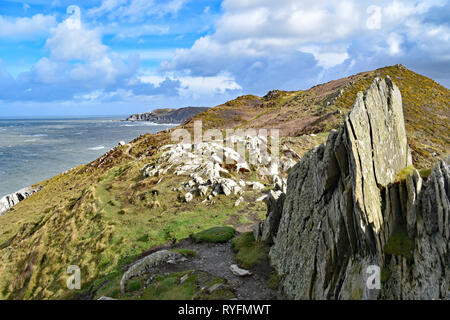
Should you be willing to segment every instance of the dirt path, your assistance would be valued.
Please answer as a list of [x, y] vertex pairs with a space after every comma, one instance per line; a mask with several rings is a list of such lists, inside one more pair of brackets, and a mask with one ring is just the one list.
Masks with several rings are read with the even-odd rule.
[[136, 161], [139, 160], [139, 159], [130, 154], [132, 148], [136, 145], [136, 141], [135, 143], [130, 143], [129, 142], [128, 147], [125, 152], [125, 155]]
[[196, 243], [188, 238], [175, 245], [173, 248], [191, 249], [195, 251], [198, 256], [190, 258], [186, 261], [173, 265], [166, 264], [154, 270], [157, 273], [164, 273], [179, 272], [192, 269], [204, 271], [218, 277], [225, 278], [231, 286], [235, 289], [235, 293], [238, 299], [243, 300], [272, 300], [281, 298], [277, 291], [272, 289], [268, 285], [268, 279], [272, 271], [268, 263], [263, 263], [251, 270], [252, 276], [241, 277], [234, 275], [230, 270], [231, 264], [236, 264], [235, 255], [231, 247], [231, 241], [223, 244]]

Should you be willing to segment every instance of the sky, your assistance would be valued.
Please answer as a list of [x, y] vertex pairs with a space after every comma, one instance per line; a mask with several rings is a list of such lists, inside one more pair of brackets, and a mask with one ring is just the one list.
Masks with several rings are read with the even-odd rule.
[[127, 115], [163, 107], [214, 106], [244, 94], [263, 95], [271, 89], [292, 90], [307, 89], [315, 85], [357, 73], [399, 63], [440, 83], [448, 88], [450, 83], [450, 0], [380, 0], [376, 1], [354, 0], [211, 0], [131, 0], [43, 1], [39, 0], [17, 1], [0, 1], [0, 116]]

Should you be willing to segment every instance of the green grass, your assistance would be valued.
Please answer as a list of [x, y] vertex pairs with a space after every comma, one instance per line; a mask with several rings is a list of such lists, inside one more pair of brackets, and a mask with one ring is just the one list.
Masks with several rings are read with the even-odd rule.
[[141, 280], [134, 280], [136, 281], [132, 281], [127, 284], [127, 291], [131, 291], [132, 292], [140, 290], [142, 286]]
[[391, 273], [389, 269], [385, 268], [384, 267], [381, 271], [381, 277], [380, 279], [381, 283], [384, 283], [388, 281], [391, 275]]
[[235, 233], [235, 229], [231, 227], [226, 226], [224, 227], [215, 227], [202, 231], [193, 235], [194, 238], [197, 243], [203, 242], [214, 243], [223, 243], [228, 241], [233, 238], [233, 237]]
[[392, 255], [402, 256], [408, 259], [408, 260], [412, 260], [413, 256], [413, 253], [415, 245], [413, 240], [409, 237], [405, 228], [404, 227], [400, 227], [393, 233], [384, 248], [384, 252], [387, 254]]
[[[99, 288], [98, 284], [106, 282], [104, 295], [114, 294], [117, 290], [116, 284], [108, 278], [123, 265], [121, 261], [136, 257], [142, 252], [155, 245], [165, 243], [174, 239], [183, 239], [202, 230], [224, 224], [241, 209], [234, 207], [235, 199], [220, 195], [215, 198], [216, 205], [207, 207], [201, 205], [195, 200], [188, 204], [180, 203], [177, 192], [171, 191], [173, 185], [178, 184], [183, 177], [167, 175], [164, 181], [157, 186], [161, 196], [149, 194], [149, 190], [155, 187], [151, 178], [136, 180], [141, 174], [140, 169], [147, 162], [140, 162], [128, 168], [124, 165], [105, 170], [103, 174], [97, 176], [91, 173], [80, 175], [75, 172], [62, 176], [58, 176], [46, 182], [47, 188], [31, 197], [17, 206], [14, 213], [0, 217], [0, 255], [15, 241], [20, 241], [24, 249], [11, 252], [0, 264], [0, 299], [36, 298], [41, 299], [69, 297], [80, 292], [69, 292], [65, 285], [65, 271], [68, 265], [79, 265], [82, 271], [83, 291], [91, 287]], [[161, 207], [152, 207], [148, 205], [149, 200], [160, 202]], [[23, 272], [25, 266], [37, 272]], [[61, 198], [48, 195], [50, 193], [61, 195]], [[15, 236], [21, 227], [21, 234]], [[63, 275], [55, 278], [55, 274]]]
[[419, 170], [420, 175], [423, 179], [427, 179], [431, 174], [432, 170], [431, 168], [427, 169], [423, 169]]
[[[408, 166], [399, 171], [395, 180], [395, 182], [398, 182], [405, 181], [408, 176], [413, 174], [416, 169], [414, 166]], [[432, 168], [426, 168], [424, 169], [419, 169], [418, 171], [420, 175], [423, 179], [427, 179], [431, 174], [432, 170]]]
[[395, 182], [398, 182], [405, 181], [408, 176], [413, 174], [414, 170], [415, 170], [414, 166], [407, 166], [399, 171], [395, 180]]
[[252, 268], [266, 259], [267, 260], [269, 248], [262, 243], [255, 241], [253, 234], [253, 232], [247, 232], [241, 234], [233, 240], [232, 245], [233, 250], [236, 252], [236, 259], [239, 265], [244, 268]]
[[226, 280], [220, 278], [203, 271], [192, 270], [182, 272], [172, 273], [165, 275], [159, 275], [154, 278], [146, 288], [139, 287], [144, 278], [134, 281], [140, 283], [135, 285], [136, 290], [132, 290], [123, 296], [119, 296], [120, 299], [161, 300], [219, 300], [236, 298], [233, 292], [225, 287], [210, 294], [206, 289], [216, 284], [225, 284]]

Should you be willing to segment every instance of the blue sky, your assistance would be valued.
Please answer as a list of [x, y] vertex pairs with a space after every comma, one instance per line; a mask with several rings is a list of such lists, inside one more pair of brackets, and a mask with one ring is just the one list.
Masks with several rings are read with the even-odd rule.
[[158, 107], [213, 106], [243, 94], [263, 95], [270, 89], [297, 90], [359, 72], [399, 63], [432, 78], [448, 88], [450, 82], [450, 3], [445, 0], [419, 0], [415, 1], [385, 0], [372, 1], [350, 0], [329, 1], [319, 0], [231, 0], [215, 1], [193, 0], [124, 0], [52, 1], [30, 0], [26, 1], [0, 1], [0, 116], [95, 115], [127, 114], [148, 111]]

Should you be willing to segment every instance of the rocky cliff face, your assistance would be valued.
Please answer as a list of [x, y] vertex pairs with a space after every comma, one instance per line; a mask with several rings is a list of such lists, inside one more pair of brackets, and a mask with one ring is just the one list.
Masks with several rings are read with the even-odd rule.
[[5, 196], [0, 199], [0, 216], [6, 213], [7, 210], [14, 206], [21, 201], [22, 201], [34, 193], [38, 191], [39, 191], [39, 189], [30, 187], [27, 187], [16, 192]]
[[[339, 129], [331, 132], [326, 145], [319, 146], [307, 153], [291, 171], [289, 175], [286, 195], [277, 199], [266, 221], [260, 225], [257, 235], [266, 235], [263, 240], [274, 243], [270, 251], [271, 262], [279, 274], [283, 291], [289, 296], [296, 299], [363, 299], [386, 298], [450, 298], [449, 285], [449, 173], [448, 163], [440, 162], [425, 183], [417, 171], [405, 181], [398, 181], [398, 172], [411, 165], [411, 157], [406, 139], [400, 91], [388, 77], [384, 80], [376, 78], [365, 94], [359, 93], [352, 109]], [[368, 266], [379, 266], [382, 270], [382, 290], [369, 289], [366, 284], [368, 276]], [[413, 247], [404, 252], [404, 243], [413, 242]]]
[[132, 115], [125, 120], [128, 121], [150, 121], [156, 123], [167, 123], [176, 124], [183, 123], [190, 119], [194, 116], [207, 110], [207, 107], [185, 107], [187, 108], [171, 109], [157, 109], [152, 112], [145, 113]]

